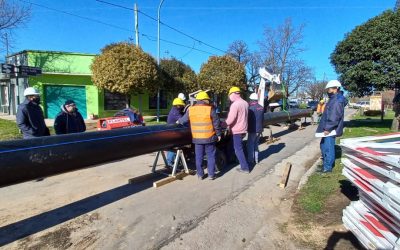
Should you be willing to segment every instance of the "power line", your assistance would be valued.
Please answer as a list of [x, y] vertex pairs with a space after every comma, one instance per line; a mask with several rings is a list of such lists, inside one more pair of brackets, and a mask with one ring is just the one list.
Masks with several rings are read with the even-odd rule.
[[[199, 49], [186, 45], [178, 43], [164, 39], [162, 39], [160, 38], [161, 41], [172, 44], [174, 45], [183, 47], [188, 48], [192, 50], [194, 50], [208, 54], [213, 55], [215, 55], [216, 54], [208, 51], [207, 51]], [[156, 37], [142, 33], [140, 33], [141, 35], [145, 37], [149, 40], [155, 42], [157, 41], [157, 37]]]
[[95, 1], [99, 2], [109, 5], [116, 7], [122, 8], [128, 10], [133, 10], [135, 9], [124, 6], [116, 4], [101, 0], [97, 0]]
[[82, 16], [68, 12], [49, 7], [39, 4], [24, 0], [20, 0], [18, 1], [22, 2], [35, 6], [61, 13], [72, 16], [82, 19], [101, 24], [118, 29], [125, 31], [132, 32], [134, 31], [129, 29], [122, 27], [112, 24], [103, 22], [99, 20], [87, 17]]
[[[160, 20], [160, 24], [161, 24], [180, 34], [185, 36], [199, 43], [214, 49], [223, 53], [225, 53], [227, 52], [214, 46], [205, 42], [190, 35], [161, 21]], [[96, 0], [96, 1], [116, 7], [122, 8], [124, 9], [133, 11], [135, 9], [124, 6], [116, 4], [101, 0]], [[158, 22], [158, 19], [153, 17], [146, 13], [140, 10], [138, 10], [138, 13], [140, 13], [144, 16], [154, 21]]]
[[[39, 4], [24, 0], [19, 0], [19, 1], [39, 7], [53, 11], [61, 13], [89, 21], [97, 23], [111, 27], [121, 30], [129, 32], [133, 32], [133, 30], [119, 26], [101, 21], [99, 20], [75, 14], [61, 10], [53, 8]], [[163, 39], [160, 39], [161, 41], [183, 47], [192, 49], [190, 46], [182, 44], [167, 40]], [[212, 55], [216, 54], [207, 51], [194, 48], [193, 49], [193, 50], [197, 50], [197, 51]], [[142, 33], [139, 33], [143, 36], [150, 38], [156, 39], [156, 38], [146, 34]], [[155, 41], [157, 40], [153, 40], [151, 41]]]

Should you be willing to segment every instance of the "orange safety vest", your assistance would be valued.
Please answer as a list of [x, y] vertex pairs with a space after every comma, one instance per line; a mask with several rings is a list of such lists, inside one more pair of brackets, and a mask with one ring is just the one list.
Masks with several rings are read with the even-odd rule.
[[189, 118], [191, 129], [193, 139], [208, 139], [215, 135], [216, 133], [213, 126], [211, 115], [211, 109], [212, 107], [208, 105], [194, 105], [196, 106], [191, 106], [189, 109]]
[[323, 113], [325, 108], [325, 103], [323, 104], [318, 103], [317, 108], [317, 113]]

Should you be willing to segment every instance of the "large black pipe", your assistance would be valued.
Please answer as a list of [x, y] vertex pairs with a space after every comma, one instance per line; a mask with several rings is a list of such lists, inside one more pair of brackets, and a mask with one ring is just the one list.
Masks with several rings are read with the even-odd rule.
[[[191, 143], [191, 136], [190, 129], [182, 126], [174, 125], [160, 125], [158, 126], [151, 126], [130, 128], [114, 130], [44, 137], [30, 139], [6, 141], [0, 142], [0, 187], [43, 177], [62, 173], [106, 162], [132, 157], [170, 148], [176, 146], [186, 145]], [[292, 121], [311, 115], [311, 110], [293, 110], [295, 111], [283, 112], [266, 113], [264, 125], [270, 125], [282, 122]]]
[[271, 125], [284, 122], [292, 122], [304, 117], [311, 117], [313, 112], [311, 109], [292, 109], [288, 111], [276, 112], [269, 112], [264, 114], [264, 126]]
[[148, 126], [105, 131], [53, 136], [30, 139], [6, 141], [0, 143], [0, 187], [7, 185], [74, 170], [89, 166], [106, 162], [140, 155], [170, 148], [176, 146], [186, 145], [191, 143], [191, 138], [190, 129], [176, 125], [162, 125], [158, 126]]

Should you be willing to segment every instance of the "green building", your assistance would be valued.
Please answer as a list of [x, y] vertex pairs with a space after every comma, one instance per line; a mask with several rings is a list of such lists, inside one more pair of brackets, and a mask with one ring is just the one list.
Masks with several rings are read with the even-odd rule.
[[[12, 77], [8, 80], [8, 84], [3, 83], [1, 90], [0, 102], [1, 106], [0, 112], [15, 114], [17, 105], [24, 101], [23, 90], [28, 87], [35, 87], [39, 89], [41, 93], [43, 110], [46, 118], [54, 118], [60, 110], [60, 107], [66, 100], [71, 99], [75, 101], [79, 110], [82, 114], [84, 118], [96, 117], [104, 117], [111, 116], [125, 107], [125, 96], [120, 94], [98, 89], [92, 82], [90, 66], [93, 60], [96, 55], [92, 54], [47, 51], [25, 50], [24, 51], [14, 54], [6, 58], [6, 62], [17, 66], [22, 65], [36, 67], [42, 68], [42, 75], [17, 78]], [[156, 115], [156, 106], [157, 100], [156, 96], [150, 96], [146, 93], [131, 96], [131, 104], [140, 109], [143, 115]], [[172, 94], [165, 93], [161, 93], [160, 104], [160, 114], [167, 114], [171, 106]]]

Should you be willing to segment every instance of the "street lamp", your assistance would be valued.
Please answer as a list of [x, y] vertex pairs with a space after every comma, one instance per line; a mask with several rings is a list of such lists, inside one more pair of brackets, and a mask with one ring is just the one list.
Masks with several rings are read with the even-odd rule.
[[[159, 67], [160, 63], [160, 12], [162, 5], [164, 1], [165, 0], [161, 0], [158, 7], [158, 19], [157, 17], [158, 25], [158, 29], [157, 46], [157, 64]], [[159, 122], [160, 112], [160, 87], [158, 87], [157, 96], [157, 122]]]

